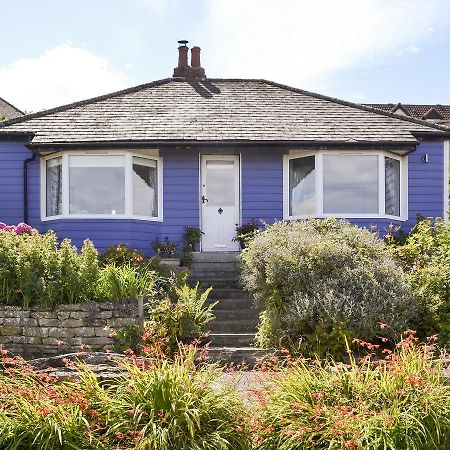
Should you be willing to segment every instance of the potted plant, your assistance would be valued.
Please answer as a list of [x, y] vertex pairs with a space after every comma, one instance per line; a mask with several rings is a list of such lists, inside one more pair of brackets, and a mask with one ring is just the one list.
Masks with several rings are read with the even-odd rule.
[[185, 231], [183, 235], [183, 238], [185, 245], [182, 250], [182, 265], [188, 267], [189, 267], [193, 259], [193, 253], [196, 249], [196, 245], [201, 241], [201, 237], [204, 233], [202, 232], [200, 228], [193, 226], [185, 226]]
[[175, 257], [176, 251], [178, 244], [169, 240], [168, 236], [165, 236], [164, 240], [160, 242], [153, 243], [152, 246], [155, 251], [160, 259], [162, 264], [168, 265], [174, 267], [180, 266], [180, 259]]
[[238, 241], [242, 250], [246, 247], [248, 241], [252, 239], [259, 228], [258, 227], [254, 219], [250, 221], [240, 225], [236, 223], [236, 237], [232, 241]]
[[202, 235], [204, 235], [204, 234], [201, 229], [195, 226], [185, 226], [185, 231], [183, 237], [186, 246], [190, 246], [191, 247], [191, 251], [196, 251], [196, 246], [201, 240]]

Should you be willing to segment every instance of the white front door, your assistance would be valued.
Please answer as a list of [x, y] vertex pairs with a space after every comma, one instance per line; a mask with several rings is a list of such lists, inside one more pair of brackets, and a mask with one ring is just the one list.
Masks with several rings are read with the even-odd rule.
[[240, 203], [239, 180], [239, 155], [201, 155], [201, 202], [202, 230], [204, 234], [202, 238], [202, 251], [239, 251], [239, 243], [233, 241], [236, 226], [239, 222]]

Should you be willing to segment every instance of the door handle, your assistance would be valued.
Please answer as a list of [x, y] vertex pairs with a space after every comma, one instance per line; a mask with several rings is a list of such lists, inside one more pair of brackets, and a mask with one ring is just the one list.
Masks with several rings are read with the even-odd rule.
[[203, 203], [208, 202], [208, 200], [203, 194], [201, 198], [202, 202]]

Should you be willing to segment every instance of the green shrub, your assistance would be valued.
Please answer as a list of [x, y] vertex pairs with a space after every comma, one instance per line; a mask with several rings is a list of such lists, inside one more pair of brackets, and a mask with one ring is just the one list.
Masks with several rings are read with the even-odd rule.
[[296, 222], [278, 222], [257, 234], [241, 254], [242, 271], [241, 275], [244, 286], [263, 307], [257, 338], [261, 346], [295, 348], [304, 352], [337, 354], [345, 350], [344, 337], [360, 336], [364, 339], [372, 339], [380, 333], [379, 322], [387, 323], [390, 327], [383, 330], [384, 335], [391, 338], [398, 337], [416, 315], [416, 301], [411, 294], [401, 267], [393, 259], [383, 242], [370, 232], [352, 225], [345, 221], [308, 219]]
[[179, 342], [188, 339], [201, 337], [207, 332], [209, 323], [214, 319], [214, 315], [212, 311], [216, 303], [208, 303], [208, 298], [211, 288], [200, 294], [198, 284], [194, 287], [185, 284], [174, 288], [174, 296], [170, 297], [166, 295], [161, 299], [154, 301], [150, 301], [148, 307], [149, 319], [145, 324], [144, 344], [148, 346], [157, 341], [164, 341], [167, 348], [173, 350], [177, 349]]
[[298, 362], [283, 370], [271, 381], [257, 425], [260, 431], [257, 440], [259, 450], [329, 449], [368, 450], [433, 450], [450, 448], [450, 387], [441, 376], [442, 362], [433, 360], [433, 345], [418, 345], [415, 339], [410, 336], [404, 339], [395, 353], [388, 354], [384, 360], [373, 361], [367, 357], [357, 364], [353, 358], [350, 365], [321, 362], [310, 363]]
[[220, 372], [218, 367], [194, 364], [197, 349], [191, 348], [177, 355], [174, 361], [160, 360], [132, 361], [123, 365], [125, 376], [103, 384], [84, 366], [80, 366], [80, 381], [74, 382], [52, 380], [45, 376], [39, 376], [28, 369], [16, 370], [13, 377], [0, 373], [0, 449], [25, 449], [48, 450], [58, 449], [109, 450], [113, 449], [160, 450], [188, 449], [193, 450], [250, 450], [250, 436], [245, 430], [243, 406], [235, 390], [225, 384], [216, 382]]
[[422, 334], [431, 334], [438, 333], [443, 343], [450, 345], [450, 226], [442, 219], [420, 220], [407, 237], [403, 245], [395, 246], [394, 251], [403, 266], [414, 289], [421, 301], [420, 330]]
[[148, 298], [152, 298], [157, 294], [160, 280], [159, 276], [156, 272], [148, 270], [144, 267], [134, 267], [131, 263], [120, 265], [111, 263], [100, 269], [98, 279], [96, 290], [96, 297], [103, 300], [117, 301], [121, 301], [129, 299], [137, 299], [139, 295]]
[[97, 251], [89, 240], [85, 240], [80, 254], [69, 240], [64, 240], [59, 247], [56, 236], [52, 230], [42, 235], [34, 230], [28, 233], [16, 234], [13, 230], [3, 229], [0, 232], [0, 303], [28, 305], [52, 306], [56, 304], [79, 302], [92, 299], [95, 287], [98, 269]]

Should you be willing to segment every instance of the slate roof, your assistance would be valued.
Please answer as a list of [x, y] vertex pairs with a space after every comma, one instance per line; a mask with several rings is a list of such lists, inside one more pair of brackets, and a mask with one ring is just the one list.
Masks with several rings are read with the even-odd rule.
[[96, 98], [11, 120], [0, 125], [0, 130], [25, 131], [35, 133], [32, 144], [40, 145], [143, 142], [152, 143], [207, 143], [211, 142], [232, 143], [335, 143], [348, 144], [369, 143], [373, 144], [398, 143], [412, 144], [417, 142], [416, 133], [445, 134], [445, 128], [409, 118], [405, 119], [396, 115], [263, 80], [225, 79], [209, 79], [197, 81], [179, 78], [171, 78], [139, 86]]
[[[432, 104], [425, 105], [396, 103], [398, 104], [389, 103], [384, 104], [365, 104], [367, 106], [385, 111], [392, 112], [396, 109], [400, 107], [412, 117], [414, 118], [427, 120], [427, 117], [439, 120], [450, 120], [450, 105]], [[433, 109], [437, 114], [438, 115], [433, 114]], [[434, 116], [436, 117], [429, 117], [430, 116]]]
[[18, 117], [24, 116], [24, 113], [2, 98], [0, 96], [0, 121], [6, 119], [10, 119]]

